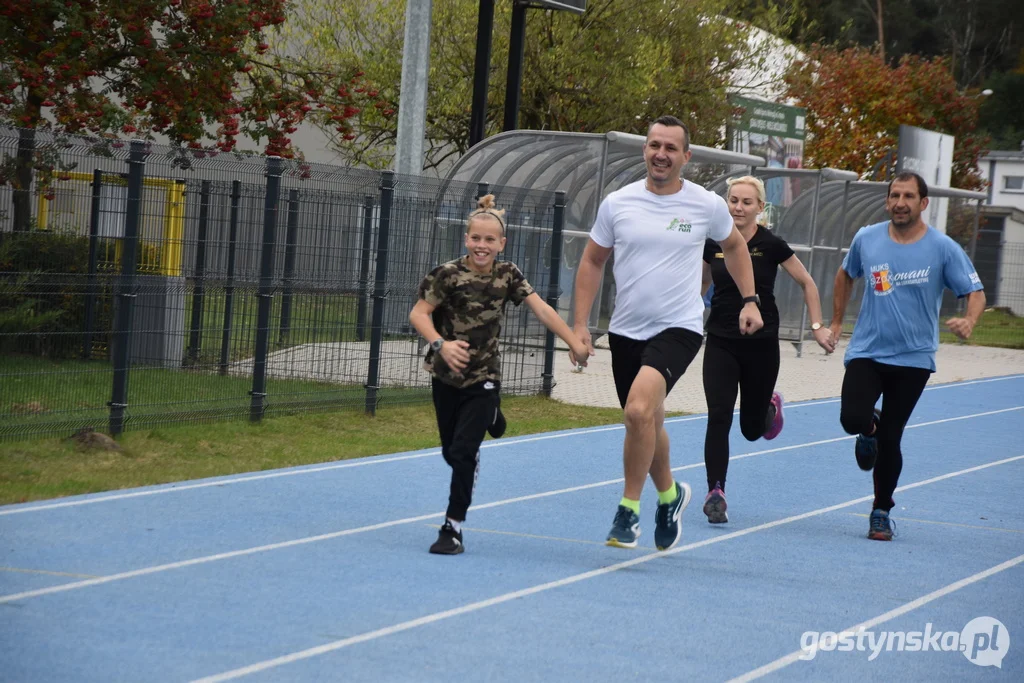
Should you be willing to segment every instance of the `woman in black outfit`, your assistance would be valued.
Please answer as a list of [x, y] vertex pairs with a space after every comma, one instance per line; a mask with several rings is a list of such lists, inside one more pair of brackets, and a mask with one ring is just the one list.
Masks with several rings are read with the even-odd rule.
[[811, 276], [786, 242], [756, 222], [765, 207], [765, 189], [761, 180], [751, 176], [729, 179], [727, 200], [735, 226], [747, 242], [753, 266], [756, 292], [764, 326], [752, 335], [740, 334], [737, 322], [740, 310], [746, 303], [726, 269], [721, 248], [710, 239], [705, 243], [703, 287], [715, 283], [710, 312], [706, 325], [707, 337], [703, 362], [703, 380], [708, 408], [708, 421], [705, 443], [705, 460], [709, 492], [703, 509], [710, 523], [724, 523], [728, 521], [724, 489], [729, 457], [729, 435], [738, 391], [740, 395], [740, 425], [743, 436], [750, 441], [776, 438], [783, 426], [783, 397], [774, 390], [780, 366], [779, 338], [779, 314], [774, 295], [775, 280], [779, 265], [803, 288], [814, 338], [828, 354], [836, 348], [831, 331], [823, 325], [818, 290]]

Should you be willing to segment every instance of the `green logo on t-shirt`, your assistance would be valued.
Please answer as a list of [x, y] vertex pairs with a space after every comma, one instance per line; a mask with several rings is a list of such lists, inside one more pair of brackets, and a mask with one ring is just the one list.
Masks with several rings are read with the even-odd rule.
[[688, 222], [684, 222], [677, 218], [672, 220], [672, 221], [665, 230], [674, 231], [690, 233], [692, 225]]

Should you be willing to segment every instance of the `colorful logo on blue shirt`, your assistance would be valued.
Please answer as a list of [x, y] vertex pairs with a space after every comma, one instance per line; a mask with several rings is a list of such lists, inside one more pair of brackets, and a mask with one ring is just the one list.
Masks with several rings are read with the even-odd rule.
[[928, 283], [931, 267], [905, 272], [893, 272], [888, 263], [870, 266], [872, 289], [876, 296], [887, 296], [894, 287], [910, 285], [919, 285]]

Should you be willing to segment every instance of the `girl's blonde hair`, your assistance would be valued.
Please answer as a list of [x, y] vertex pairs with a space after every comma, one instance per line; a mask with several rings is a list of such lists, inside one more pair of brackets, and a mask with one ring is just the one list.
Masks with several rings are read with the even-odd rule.
[[732, 185], [741, 184], [747, 184], [753, 186], [757, 192], [758, 198], [762, 204], [766, 204], [766, 193], [763, 181], [761, 179], [748, 175], [740, 177], [727, 179], [727, 185], [731, 191]]
[[504, 235], [506, 225], [505, 218], [506, 209], [495, 209], [494, 194], [488, 194], [478, 199], [478, 208], [472, 211], [469, 215], [467, 222], [467, 231], [474, 218], [484, 215], [490, 216], [496, 219], [501, 227], [502, 235]]

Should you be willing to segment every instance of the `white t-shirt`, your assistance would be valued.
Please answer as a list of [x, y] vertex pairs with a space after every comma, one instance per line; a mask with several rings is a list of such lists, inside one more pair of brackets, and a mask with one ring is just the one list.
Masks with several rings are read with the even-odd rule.
[[731, 234], [733, 221], [725, 202], [720, 196], [690, 181], [684, 181], [681, 191], [671, 195], [658, 195], [647, 190], [643, 179], [609, 194], [600, 205], [590, 238], [600, 246], [614, 249], [613, 271], [617, 292], [609, 332], [637, 340], [646, 340], [668, 328], [684, 328], [702, 334], [704, 305], [701, 295], [702, 257], [706, 238], [720, 242]]

